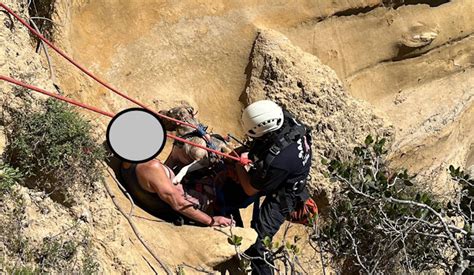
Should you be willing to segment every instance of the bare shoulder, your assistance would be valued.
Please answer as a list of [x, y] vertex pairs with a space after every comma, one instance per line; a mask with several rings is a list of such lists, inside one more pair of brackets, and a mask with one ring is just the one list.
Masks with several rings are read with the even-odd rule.
[[137, 165], [137, 175], [142, 178], [147, 180], [151, 180], [157, 177], [160, 178], [163, 173], [164, 175], [164, 167], [162, 167], [163, 163], [162, 165], [158, 160], [153, 160], [143, 163]]
[[162, 170], [162, 165], [160, 161], [154, 159], [147, 162], [139, 164], [139, 166], [143, 169], [148, 171], [153, 170]]
[[137, 174], [147, 186], [147, 187], [152, 189], [156, 192], [170, 192], [170, 189], [173, 189], [173, 185], [165, 170], [166, 169], [160, 161], [156, 160], [151, 160], [151, 161], [137, 165]]

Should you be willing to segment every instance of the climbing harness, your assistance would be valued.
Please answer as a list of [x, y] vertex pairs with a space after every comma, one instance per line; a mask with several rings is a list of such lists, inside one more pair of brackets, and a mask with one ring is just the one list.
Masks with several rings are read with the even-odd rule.
[[306, 154], [309, 149], [311, 142], [310, 129], [302, 123], [294, 118], [284, 109], [284, 123], [281, 129], [275, 135], [270, 135], [268, 139], [264, 141], [264, 143], [258, 151], [250, 157], [255, 159], [254, 166], [262, 171], [263, 176], [265, 176], [270, 165], [276, 157], [283, 150], [293, 143], [301, 139], [304, 144], [302, 146]]
[[[23, 19], [4, 4], [0, 2], [0, 6], [4, 9], [26, 27], [37, 37], [45, 43], [60, 55], [88, 76], [109, 90], [145, 109], [150, 111], [158, 116], [176, 123], [179, 125], [183, 125], [194, 128], [207, 136], [206, 131], [198, 130], [200, 126], [198, 126], [182, 121], [173, 118], [159, 113], [152, 110], [142, 103], [126, 95], [97, 77], [85, 68], [76, 62], [53, 44], [47, 39], [32, 27]], [[111, 118], [115, 115], [97, 108], [71, 99], [60, 95], [49, 92], [45, 90], [19, 81], [9, 77], [0, 75], [0, 79], [11, 83], [46, 95], [68, 103], [94, 112]], [[167, 133], [167, 137], [206, 150], [210, 152], [233, 160], [238, 161], [244, 165], [248, 164], [247, 160], [224, 153], [212, 148], [207, 147]], [[209, 141], [205, 138], [207, 143]]]
[[199, 123], [197, 129], [196, 127], [196, 131], [201, 138], [205, 139], [206, 143], [207, 146], [212, 149], [217, 150], [217, 148], [216, 146], [208, 136], [207, 130], [208, 126], [202, 125], [204, 124]]
[[[206, 144], [206, 147], [211, 149], [214, 150], [218, 150], [218, 148], [214, 143], [212, 140], [213, 137], [219, 139], [224, 142], [225, 142], [224, 138], [217, 134], [209, 134], [206, 132], [207, 128], [208, 127], [202, 124], [199, 124], [197, 129], [191, 132], [181, 135], [181, 138], [186, 139], [186, 140], [192, 137], [199, 137], [205, 140]], [[218, 160], [217, 155], [212, 152], [209, 152], [209, 158], [211, 161], [211, 163], [215, 163]], [[182, 142], [175, 140], [176, 141], [172, 144], [180, 148], [182, 148], [184, 144]]]

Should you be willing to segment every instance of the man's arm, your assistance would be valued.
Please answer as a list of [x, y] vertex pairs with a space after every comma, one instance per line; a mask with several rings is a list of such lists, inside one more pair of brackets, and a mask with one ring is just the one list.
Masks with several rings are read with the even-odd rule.
[[194, 208], [193, 204], [185, 199], [182, 193], [178, 189], [174, 187], [164, 171], [165, 168], [159, 165], [147, 169], [146, 174], [146, 178], [149, 182], [151, 186], [162, 200], [170, 205], [174, 210], [179, 212], [189, 218], [206, 225], [230, 225], [231, 220], [223, 217], [216, 217], [214, 218], [199, 210]]
[[176, 211], [181, 213], [187, 217], [206, 225], [213, 225], [214, 221], [212, 217], [197, 209], [195, 209], [193, 204], [185, 199], [181, 193], [178, 190], [172, 186], [165, 186], [165, 184], [159, 184], [161, 186], [155, 189], [160, 198], [167, 203]]
[[239, 163], [237, 163], [235, 169], [236, 169], [236, 173], [240, 183], [244, 191], [248, 196], [252, 196], [258, 193], [259, 191], [252, 186], [251, 183], [249, 175], [246, 169]]
[[236, 173], [243, 188], [245, 193], [250, 196], [254, 195], [261, 191], [270, 192], [277, 189], [281, 185], [288, 175], [288, 171], [274, 167], [270, 167], [265, 175], [261, 175], [261, 171], [255, 169], [248, 171], [240, 164], [236, 164]]

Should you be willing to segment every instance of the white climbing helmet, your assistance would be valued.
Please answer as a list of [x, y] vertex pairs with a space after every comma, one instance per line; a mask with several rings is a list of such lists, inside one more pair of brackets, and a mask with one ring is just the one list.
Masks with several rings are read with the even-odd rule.
[[282, 108], [272, 101], [268, 100], [260, 100], [249, 105], [243, 112], [241, 121], [245, 132], [248, 136], [253, 137], [260, 137], [267, 133], [277, 130], [283, 125], [284, 117]]

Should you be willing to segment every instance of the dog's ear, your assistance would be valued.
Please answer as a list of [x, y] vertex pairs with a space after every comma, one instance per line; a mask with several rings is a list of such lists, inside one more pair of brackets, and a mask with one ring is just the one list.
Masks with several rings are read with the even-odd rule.
[[191, 116], [194, 117], [196, 113], [194, 112], [194, 108], [191, 106], [187, 106], [186, 109]]
[[222, 145], [221, 152], [227, 154], [233, 153], [231, 152], [233, 151], [229, 146], [225, 145], [223, 147]]
[[[175, 123], [170, 120], [166, 118], [161, 118], [162, 123], [163, 121], [164, 127], [167, 131], [175, 131], [177, 126], [176, 123]], [[161, 110], [157, 113], [170, 117], [172, 117], [170, 113], [170, 111], [165, 110]]]

